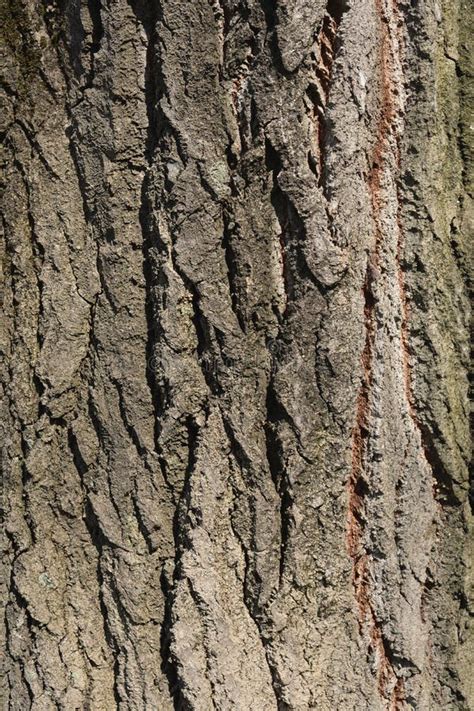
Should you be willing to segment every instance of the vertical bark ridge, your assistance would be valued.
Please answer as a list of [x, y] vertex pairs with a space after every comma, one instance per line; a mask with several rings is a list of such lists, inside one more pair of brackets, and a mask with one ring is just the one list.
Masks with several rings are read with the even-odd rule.
[[[418, 440], [418, 456], [433, 476], [425, 453], [426, 449], [412, 405], [406, 327], [407, 311], [403, 277], [400, 266], [400, 257], [402, 234], [399, 216], [399, 196], [396, 188], [387, 187], [391, 183], [396, 186], [400, 164], [400, 142], [403, 132], [404, 91], [401, 54], [400, 17], [396, 4], [376, 3], [381, 35], [381, 101], [379, 125], [368, 183], [371, 196], [375, 233], [375, 245], [369, 259], [365, 287], [366, 341], [362, 357], [364, 376], [358, 401], [356, 423], [353, 438], [353, 468], [349, 491], [349, 548], [353, 561], [354, 588], [360, 612], [362, 628], [367, 625], [370, 645], [375, 655], [375, 665], [380, 693], [387, 701], [389, 708], [400, 708], [407, 694], [403, 677], [393, 664], [393, 649], [386, 639], [372, 601], [372, 580], [377, 579], [376, 560], [366, 546], [367, 536], [366, 527], [370, 522], [364, 501], [372, 493], [371, 472], [373, 464], [366, 468], [370, 450], [373, 404], [372, 388], [382, 383], [373, 372], [373, 361], [380, 316], [380, 301], [383, 297], [377, 282], [383, 283], [383, 273], [387, 271], [384, 241], [392, 238], [387, 235], [387, 229], [393, 229], [396, 239], [396, 249], [391, 256], [397, 274], [400, 315], [396, 319], [400, 321], [399, 343], [404, 397], [409, 415]], [[390, 219], [391, 201], [395, 204], [396, 220]]]

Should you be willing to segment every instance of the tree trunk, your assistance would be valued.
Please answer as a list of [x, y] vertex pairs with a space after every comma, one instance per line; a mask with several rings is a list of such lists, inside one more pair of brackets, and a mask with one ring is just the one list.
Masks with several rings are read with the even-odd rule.
[[2, 0], [4, 60], [4, 207], [3, 450], [5, 529], [5, 709], [254, 711], [464, 709], [474, 708], [469, 639], [468, 547], [470, 518], [468, 499], [468, 229], [472, 182], [470, 20], [468, 0], [279, 0]]

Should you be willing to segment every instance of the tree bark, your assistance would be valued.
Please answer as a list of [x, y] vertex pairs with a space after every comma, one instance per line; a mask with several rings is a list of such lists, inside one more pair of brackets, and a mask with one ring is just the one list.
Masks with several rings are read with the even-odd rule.
[[4, 186], [3, 453], [5, 529], [4, 709], [40, 710], [344, 710], [467, 709], [474, 707], [469, 564], [471, 513], [468, 496], [468, 238], [472, 215], [472, 69], [469, 44], [473, 25], [468, 0], [279, 0], [42, 0], [2, 0]]

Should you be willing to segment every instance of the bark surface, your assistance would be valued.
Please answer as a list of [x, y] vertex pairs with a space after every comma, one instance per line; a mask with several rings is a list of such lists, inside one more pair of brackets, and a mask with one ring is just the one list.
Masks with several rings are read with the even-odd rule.
[[255, 711], [461, 709], [474, 707], [469, 556], [471, 513], [468, 496], [468, 238], [472, 217], [472, 22], [468, 0], [279, 0], [2, 0], [3, 90], [3, 319], [2, 323], [4, 562], [4, 708], [10, 711], [132, 710]]

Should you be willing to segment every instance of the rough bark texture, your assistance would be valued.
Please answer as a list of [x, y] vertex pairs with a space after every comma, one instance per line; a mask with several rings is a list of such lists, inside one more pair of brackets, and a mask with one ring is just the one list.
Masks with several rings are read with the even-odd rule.
[[229, 710], [470, 709], [474, 704], [470, 638], [467, 370], [468, 360], [467, 242], [472, 188], [470, 21], [468, 0], [279, 0], [2, 0], [4, 184], [3, 460], [5, 521], [5, 710]]

